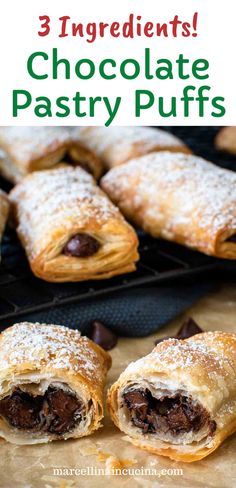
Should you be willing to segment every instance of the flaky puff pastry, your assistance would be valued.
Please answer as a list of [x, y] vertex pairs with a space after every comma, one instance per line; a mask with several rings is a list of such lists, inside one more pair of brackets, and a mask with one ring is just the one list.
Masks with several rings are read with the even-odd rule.
[[236, 430], [236, 335], [222, 332], [209, 332], [196, 335], [186, 340], [169, 339], [157, 345], [150, 354], [129, 365], [109, 390], [108, 399], [108, 404], [111, 416], [117, 427], [128, 435], [131, 442], [135, 445], [156, 454], [169, 457], [174, 460], [188, 462], [196, 461], [210, 454], [230, 435]]
[[159, 152], [135, 159], [109, 171], [102, 180], [101, 186], [129, 220], [155, 237], [160, 237], [198, 250], [206, 254], [229, 259], [236, 259], [236, 173], [220, 168], [209, 162], [197, 156], [165, 152]]
[[[0, 191], [0, 246], [1, 244], [2, 236], [4, 231], [8, 216], [9, 212], [9, 202], [6, 193], [1, 190]], [[0, 254], [0, 261], [1, 259], [1, 252]]]
[[[97, 185], [93, 177], [79, 167], [73, 168], [67, 166], [33, 173], [27, 177], [12, 190], [10, 196], [17, 225], [18, 235], [26, 251], [31, 268], [35, 275], [45, 280], [54, 282], [77, 281], [93, 279], [103, 279], [135, 270], [135, 262], [138, 258], [137, 248], [138, 240], [133, 228], [126, 222], [119, 211]], [[78, 237], [81, 253], [73, 254], [73, 246], [77, 244], [76, 238]]]
[[65, 439], [87, 436], [100, 427], [103, 416], [103, 391], [106, 374], [111, 364], [111, 359], [108, 353], [86, 337], [80, 335], [79, 331], [60, 326], [25, 322], [14, 325], [0, 334], [0, 436], [12, 443], [19, 444], [33, 444]]
[[236, 126], [229, 126], [221, 129], [218, 133], [216, 137], [215, 142], [216, 147], [220, 150], [225, 151], [231, 154], [236, 155]]
[[0, 127], [0, 172], [3, 176], [14, 184], [20, 181], [26, 175], [34, 171], [50, 168], [62, 161], [71, 163], [73, 165], [78, 165], [86, 169], [97, 178], [101, 175], [102, 169], [102, 165], [100, 161], [91, 150], [84, 145], [73, 138], [69, 128], [59, 127]]
[[102, 161], [106, 169], [122, 164], [131, 159], [156, 151], [168, 150], [174, 152], [191, 153], [190, 149], [178, 138], [172, 134], [162, 130], [148, 127], [110, 127], [89, 127], [71, 128], [75, 138], [77, 134], [78, 141], [93, 151]]

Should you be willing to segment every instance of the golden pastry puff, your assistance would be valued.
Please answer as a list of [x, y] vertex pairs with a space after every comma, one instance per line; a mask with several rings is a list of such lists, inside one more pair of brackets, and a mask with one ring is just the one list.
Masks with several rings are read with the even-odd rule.
[[109, 169], [119, 165], [131, 159], [153, 152], [168, 150], [172, 152], [191, 153], [191, 150], [178, 138], [172, 134], [160, 129], [147, 127], [119, 127], [114, 126], [110, 127], [88, 127], [72, 128], [74, 136], [81, 144], [83, 144], [96, 154], [103, 163], [105, 169]]
[[112, 362], [109, 354], [86, 337], [80, 335], [79, 331], [62, 326], [23, 322], [15, 325], [2, 332], [0, 336], [0, 436], [12, 443], [19, 444], [34, 444], [71, 438], [77, 438], [89, 435], [101, 426], [101, 421], [103, 417], [103, 391], [106, 374]]
[[236, 259], [236, 173], [219, 167], [197, 156], [167, 152], [160, 152], [151, 154], [130, 161], [109, 171], [102, 179], [101, 185], [113, 201], [130, 221], [154, 237], [166, 239], [200, 251], [206, 254], [228, 259]]
[[71, 129], [64, 127], [0, 127], [0, 172], [3, 176], [14, 184], [18, 182], [26, 175], [34, 171], [50, 168], [61, 162], [67, 162], [73, 165], [78, 165], [82, 167], [95, 176], [95, 178], [99, 178], [102, 172], [102, 165], [100, 161], [91, 150], [77, 140], [73, 139]]
[[25, 249], [32, 270], [35, 275], [47, 281], [55, 282], [78, 281], [94, 279], [98, 280], [133, 271], [138, 257], [137, 247], [138, 241], [135, 231], [124, 219], [119, 211], [97, 185], [93, 177], [79, 167], [66, 166], [44, 171], [35, 172], [25, 178], [14, 188], [10, 194], [18, 235]]
[[130, 442], [154, 454], [166, 456], [177, 461], [189, 462], [196, 461], [205, 457], [211, 453], [230, 435], [236, 431], [236, 334], [220, 332], [209, 332], [196, 335], [186, 340], [169, 339], [157, 345], [150, 354], [130, 364], [111, 388], [108, 395], [108, 403], [110, 414], [117, 427], [128, 435]]

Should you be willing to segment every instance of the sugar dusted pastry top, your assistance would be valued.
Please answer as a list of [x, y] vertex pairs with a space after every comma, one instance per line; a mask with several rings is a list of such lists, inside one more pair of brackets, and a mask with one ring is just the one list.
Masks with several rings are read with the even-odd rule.
[[20, 160], [23, 165], [23, 162], [26, 167], [29, 161], [39, 158], [50, 152], [57, 150], [58, 146], [66, 143], [71, 140], [70, 132], [69, 129], [62, 127], [31, 127], [25, 126], [20, 127], [0, 127], [0, 147], [14, 160]]
[[112, 126], [108, 128], [104, 127], [80, 128], [82, 134], [89, 134], [91, 128], [91, 133], [94, 137], [91, 140], [91, 144], [97, 142], [96, 137], [100, 138], [101, 136], [99, 147], [99, 153], [101, 153], [112, 143], [119, 143], [121, 155], [126, 148], [130, 146], [130, 143], [142, 143], [146, 149], [158, 142], [162, 146], [180, 146], [184, 145], [181, 140], [172, 134], [160, 129], [156, 129], [148, 127], [130, 126], [119, 126], [121, 127]]
[[139, 372], [143, 372], [142, 368], [148, 367], [157, 372], [172, 371], [173, 379], [181, 374], [183, 383], [193, 373], [195, 387], [204, 389], [210, 386], [215, 389], [220, 388], [227, 388], [227, 383], [236, 380], [236, 334], [225, 333], [216, 331], [198, 334], [186, 340], [169, 339], [162, 342], [156, 346], [150, 354], [129, 365], [124, 374], [136, 374]]
[[[58, 228], [61, 233], [65, 230], [73, 223], [80, 222], [81, 227], [86, 226], [90, 221], [94, 222], [90, 229], [96, 228], [96, 225], [102, 225], [106, 223], [108, 219], [115, 217], [123, 221], [123, 218], [116, 207], [111, 203], [107, 197], [97, 186], [92, 176], [80, 168], [65, 167], [33, 173], [25, 178], [11, 193], [11, 202], [16, 203], [20, 202], [20, 223], [17, 230], [25, 236], [26, 248], [29, 255], [33, 252], [32, 258], [38, 255], [46, 246], [50, 241], [52, 231]], [[30, 242], [34, 239], [34, 249], [31, 249]]]
[[77, 330], [73, 330], [63, 326], [24, 322], [15, 325], [2, 332], [0, 336], [0, 371], [3, 376], [6, 369], [13, 369], [17, 367], [17, 372], [27, 370], [25, 369], [33, 370], [42, 368], [52, 370], [67, 370], [72, 374], [80, 373], [92, 381], [96, 381], [99, 385], [101, 382], [101, 369], [97, 368], [100, 360], [102, 368], [107, 369], [110, 365], [110, 359], [109, 355]]
[[182, 141], [174, 135], [163, 130], [146, 127], [112, 127], [114, 126], [108, 128], [104, 127], [75, 128], [73, 133], [80, 140], [103, 159], [109, 166], [110, 164], [115, 165], [125, 161], [136, 155], [136, 152], [143, 154], [150, 152], [153, 148], [164, 147], [165, 149], [169, 148], [182, 148], [186, 147]]
[[[225, 226], [236, 227], [236, 173], [219, 167], [197, 156], [165, 151], [151, 154], [130, 161], [123, 165], [113, 169], [103, 178], [103, 187], [109, 186], [109, 194], [114, 195], [114, 201], [119, 200], [126, 192], [131, 194], [132, 204], [139, 210], [141, 203], [140, 196], [146, 195], [149, 200], [154, 202], [159, 188], [159, 179], [167, 195], [173, 191], [178, 201], [178, 206], [181, 210], [179, 217], [175, 216], [175, 222], [188, 226], [194, 218], [203, 229], [209, 229], [213, 235]], [[156, 210], [155, 206], [150, 208], [149, 213], [150, 218]], [[129, 199], [128, 195], [127, 204]]]

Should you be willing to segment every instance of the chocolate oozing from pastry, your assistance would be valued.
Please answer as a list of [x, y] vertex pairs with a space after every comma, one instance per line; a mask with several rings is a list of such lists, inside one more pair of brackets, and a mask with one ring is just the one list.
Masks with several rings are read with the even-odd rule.
[[88, 257], [93, 255], [98, 251], [100, 247], [100, 243], [93, 237], [88, 234], [84, 233], [79, 233], [75, 235], [67, 242], [67, 243], [63, 249], [63, 253], [67, 256], [80, 257]]
[[128, 391], [122, 395], [129, 412], [132, 423], [137, 427], [141, 429], [143, 434], [148, 433], [160, 433], [176, 435], [186, 433], [191, 431], [198, 432], [203, 426], [207, 425], [209, 430], [209, 434], [213, 434], [216, 428], [216, 423], [210, 420], [209, 413], [199, 404], [195, 404], [191, 399], [178, 393], [172, 397], [164, 396], [158, 399], [154, 398], [148, 389], [138, 389]]
[[0, 401], [0, 415], [6, 419], [13, 427], [23, 430], [40, 431], [58, 435], [59, 436], [70, 431], [79, 423], [82, 418], [83, 410], [83, 406], [76, 396], [69, 392], [58, 388], [49, 387], [43, 396], [33, 396], [19, 389], [17, 389], [10, 395]]

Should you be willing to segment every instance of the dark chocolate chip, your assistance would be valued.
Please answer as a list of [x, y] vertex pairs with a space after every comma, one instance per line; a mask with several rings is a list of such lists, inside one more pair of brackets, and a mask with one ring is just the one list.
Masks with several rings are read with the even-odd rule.
[[75, 235], [68, 241], [63, 250], [63, 253], [68, 256], [81, 257], [87, 257], [91, 256], [96, 253], [99, 249], [100, 247], [100, 243], [93, 237], [85, 233], [79, 233]]
[[110, 350], [116, 346], [117, 342], [118, 339], [116, 334], [99, 321], [95, 320], [92, 324], [92, 328], [91, 330], [90, 337], [93, 341], [104, 349], [106, 350]]
[[195, 335], [203, 332], [203, 331], [194, 320], [190, 317], [182, 324], [182, 325], [178, 332], [177, 331], [176, 338], [179, 339], [186, 339]]
[[186, 319], [175, 336], [165, 336], [161, 338], [159, 338], [155, 341], [155, 345], [156, 345], [166, 340], [171, 339], [176, 339], [181, 340], [186, 339], [195, 335], [203, 332], [203, 331], [194, 320], [190, 317]]

